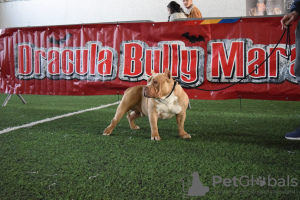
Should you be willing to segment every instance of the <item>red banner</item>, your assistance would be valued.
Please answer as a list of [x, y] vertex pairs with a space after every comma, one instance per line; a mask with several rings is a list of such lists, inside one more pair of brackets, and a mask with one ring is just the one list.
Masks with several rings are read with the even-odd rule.
[[[300, 89], [294, 76], [295, 48], [295, 37], [294, 33], [296, 24], [291, 25], [291, 35], [292, 48], [291, 57], [285, 56], [285, 38], [278, 46], [267, 62], [258, 67], [267, 57], [274, 48], [282, 33], [280, 22], [281, 17], [264, 17], [260, 18], [238, 18], [172, 22], [166, 23], [133, 23], [76, 25], [45, 27], [13, 28], [0, 30], [0, 92], [16, 94], [65, 95], [102, 95], [122, 93], [129, 87], [146, 83], [147, 78], [151, 75], [151, 71], [162, 72], [167, 68], [171, 70], [172, 76], [182, 84], [191, 99], [230, 99], [237, 98], [291, 100], [300, 100]], [[216, 90], [226, 87], [232, 84], [236, 85], [220, 91], [202, 91], [197, 89]], [[248, 76], [251, 71], [255, 72]]]

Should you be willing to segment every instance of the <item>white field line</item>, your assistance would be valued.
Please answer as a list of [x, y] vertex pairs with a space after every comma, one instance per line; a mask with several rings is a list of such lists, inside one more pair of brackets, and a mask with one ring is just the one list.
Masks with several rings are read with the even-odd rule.
[[100, 107], [95, 107], [88, 109], [79, 111], [66, 114], [58, 116], [51, 118], [47, 118], [43, 120], [38, 120], [40, 121], [33, 122], [19, 126], [14, 127], [10, 127], [5, 129], [1, 131], [0, 130], [0, 135], [9, 132], [14, 131], [19, 129], [31, 127], [35, 125], [44, 123], [52, 121], [63, 118], [79, 114], [100, 109], [108, 107], [119, 104], [119, 102], [115, 102], [115, 103], [104, 105], [98, 106]]

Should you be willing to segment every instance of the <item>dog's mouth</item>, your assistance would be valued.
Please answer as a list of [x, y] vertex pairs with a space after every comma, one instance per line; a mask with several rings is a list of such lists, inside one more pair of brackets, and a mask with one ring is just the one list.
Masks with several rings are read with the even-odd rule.
[[145, 90], [148, 90], [144, 88], [143, 93], [144, 97], [148, 98], [152, 98], [156, 99], [156, 97], [155, 97], [148, 93], [150, 92]]
[[151, 99], [160, 100], [160, 98], [156, 97], [151, 97], [149, 96], [144, 93], [144, 97]]
[[160, 99], [159, 95], [153, 94], [150, 90], [149, 88], [144, 87], [143, 90], [143, 96], [147, 98], [148, 98], [157, 99], [155, 100]]
[[149, 98], [146, 94], [144, 90], [144, 95], [143, 93], [144, 97]]
[[144, 97], [149, 98], [150, 98], [147, 94], [145, 89], [144, 87], [143, 92]]

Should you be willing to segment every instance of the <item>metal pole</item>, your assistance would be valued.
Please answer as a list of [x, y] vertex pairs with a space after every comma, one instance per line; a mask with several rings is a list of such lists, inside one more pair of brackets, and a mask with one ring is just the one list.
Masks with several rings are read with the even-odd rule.
[[8, 94], [8, 95], [5, 100], [3, 104], [2, 105], [3, 107], [6, 106], [7, 102], [8, 102], [12, 95], [13, 94]]
[[[8, 94], [8, 95], [5, 100], [3, 104], [2, 105], [3, 107], [6, 106], [6, 105], [10, 99], [12, 95], [13, 94]], [[25, 105], [27, 103], [23, 97], [19, 94], [17, 94], [18, 96]]]

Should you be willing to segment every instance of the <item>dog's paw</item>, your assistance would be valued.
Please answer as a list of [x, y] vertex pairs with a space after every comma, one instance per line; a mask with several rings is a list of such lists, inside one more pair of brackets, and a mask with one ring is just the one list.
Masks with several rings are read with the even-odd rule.
[[186, 139], [192, 138], [191, 137], [191, 135], [190, 134], [186, 134], [179, 137]]
[[140, 127], [136, 125], [134, 126], [133, 126], [130, 128], [136, 130], [140, 129]]
[[106, 129], [103, 131], [103, 135], [110, 135], [111, 133], [112, 132]]
[[151, 137], [151, 140], [157, 140], [158, 141], [162, 139], [158, 136], [154, 136], [156, 137]]

